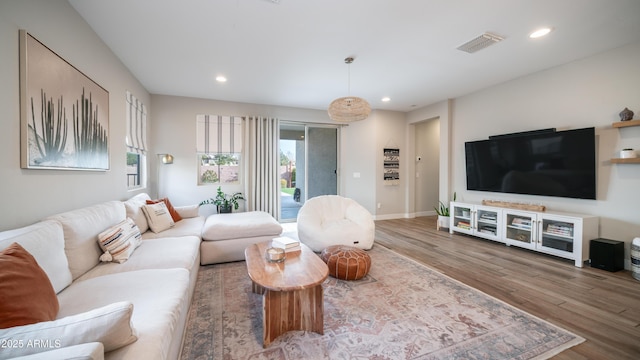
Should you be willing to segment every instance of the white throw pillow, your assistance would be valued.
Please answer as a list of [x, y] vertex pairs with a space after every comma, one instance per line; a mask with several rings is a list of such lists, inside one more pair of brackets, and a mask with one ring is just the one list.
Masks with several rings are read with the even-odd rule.
[[[137, 340], [137, 331], [132, 327], [131, 319], [133, 308], [133, 303], [124, 301], [115, 303], [83, 313], [66, 317], [52, 321], [42, 322], [34, 324], [0, 329], [0, 344], [15, 344], [15, 346], [5, 346], [0, 353], [0, 359], [7, 359], [85, 343], [94, 342], [103, 343], [105, 352], [111, 351], [132, 343]], [[35, 339], [39, 343], [34, 343]]]
[[142, 209], [148, 222], [150, 228], [154, 233], [158, 233], [162, 231], [166, 230], [174, 226], [175, 224], [164, 202], [160, 202], [155, 204], [148, 204], [143, 206]]
[[122, 263], [129, 259], [134, 250], [141, 244], [141, 234], [139, 229], [132, 219], [128, 218], [123, 221], [109, 228], [98, 235], [98, 241], [100, 248], [105, 252], [100, 258], [100, 260], [106, 262], [110, 261]]
[[124, 203], [126, 210], [126, 216], [132, 218], [142, 233], [146, 232], [149, 228], [148, 223], [144, 214], [141, 207], [145, 205], [147, 200], [152, 200], [147, 193], [141, 193], [125, 201]]

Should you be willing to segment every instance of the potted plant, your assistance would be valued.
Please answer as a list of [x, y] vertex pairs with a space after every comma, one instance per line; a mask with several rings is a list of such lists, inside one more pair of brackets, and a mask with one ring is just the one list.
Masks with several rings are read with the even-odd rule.
[[[441, 200], [439, 203], [439, 208], [438, 206], [434, 207], [435, 210], [438, 216], [437, 223], [437, 229], [444, 228], [448, 229], [450, 225], [450, 211], [449, 207], [445, 205]], [[453, 197], [453, 201], [457, 200], [456, 199], [456, 192], [454, 192]]]
[[238, 192], [228, 195], [221, 190], [221, 186], [218, 186], [217, 192], [215, 198], [211, 198], [203, 201], [198, 206], [212, 204], [217, 206], [218, 213], [231, 213], [233, 209], [238, 210], [239, 206], [238, 200], [244, 200], [242, 193]]

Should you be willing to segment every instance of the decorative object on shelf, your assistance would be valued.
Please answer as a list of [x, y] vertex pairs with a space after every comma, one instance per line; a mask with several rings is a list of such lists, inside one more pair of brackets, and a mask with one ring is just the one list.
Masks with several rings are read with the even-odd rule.
[[544, 212], [546, 208], [544, 205], [519, 203], [501, 201], [491, 200], [483, 200], [482, 203], [483, 205], [499, 207], [508, 208], [518, 209], [522, 210], [535, 211]]
[[621, 122], [622, 121], [628, 121], [633, 119], [634, 113], [634, 112], [625, 107], [619, 114]]
[[216, 197], [205, 200], [199, 203], [199, 206], [212, 204], [217, 206], [218, 210], [218, 213], [231, 213], [233, 209], [238, 210], [239, 206], [238, 200], [245, 200], [242, 193], [238, 192], [228, 195], [222, 191], [220, 186], [218, 186]]
[[371, 111], [369, 103], [363, 98], [352, 96], [350, 94], [350, 64], [354, 61], [354, 57], [347, 57], [344, 62], [349, 65], [348, 96], [336, 99], [329, 105], [328, 112], [330, 118], [335, 121], [342, 122], [349, 122], [362, 120], [367, 118]]
[[629, 148], [625, 148], [627, 149], [623, 149], [620, 153], [620, 158], [636, 158], [637, 156], [636, 152], [633, 149]]
[[20, 61], [21, 167], [27, 169], [83, 170], [105, 171], [109, 169], [109, 92], [55, 53], [24, 30], [19, 30]]

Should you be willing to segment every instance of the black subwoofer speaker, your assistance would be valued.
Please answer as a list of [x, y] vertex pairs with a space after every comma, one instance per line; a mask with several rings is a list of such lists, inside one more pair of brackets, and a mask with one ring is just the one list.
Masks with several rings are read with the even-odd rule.
[[590, 241], [590, 253], [591, 267], [602, 269], [607, 271], [614, 272], [624, 269], [624, 243], [620, 241], [599, 238]]

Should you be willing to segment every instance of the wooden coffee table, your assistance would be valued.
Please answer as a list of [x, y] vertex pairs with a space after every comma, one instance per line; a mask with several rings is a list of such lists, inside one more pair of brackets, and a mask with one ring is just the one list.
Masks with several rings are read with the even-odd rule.
[[271, 246], [271, 241], [251, 245], [245, 249], [245, 256], [248, 273], [253, 283], [253, 293], [263, 294], [263, 347], [267, 347], [273, 340], [283, 333], [294, 330], [304, 330], [323, 334], [323, 291], [322, 284], [328, 275], [328, 266], [312, 250], [302, 243], [301, 250], [287, 253], [285, 261], [278, 263], [269, 262], [265, 256], [266, 249]]

